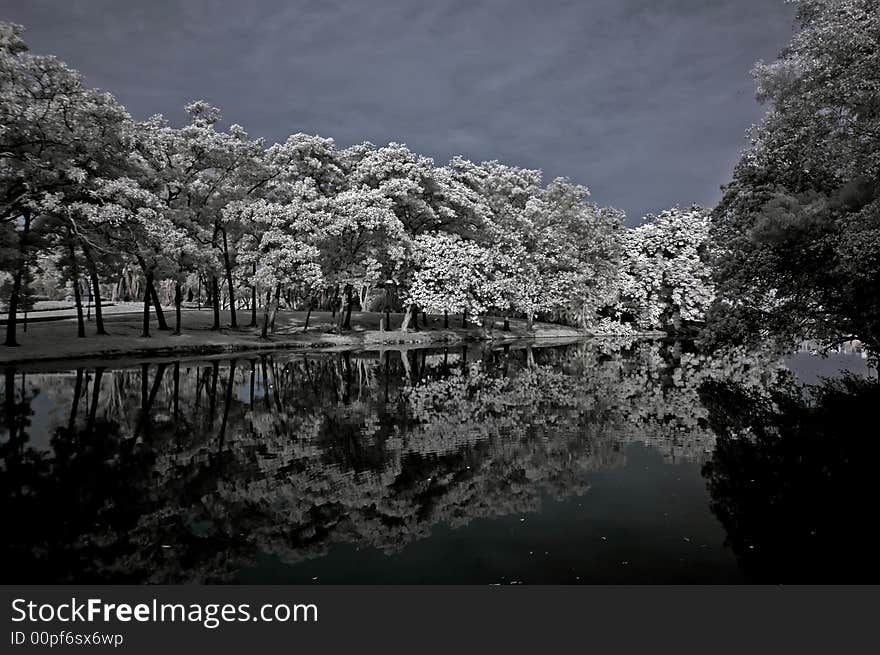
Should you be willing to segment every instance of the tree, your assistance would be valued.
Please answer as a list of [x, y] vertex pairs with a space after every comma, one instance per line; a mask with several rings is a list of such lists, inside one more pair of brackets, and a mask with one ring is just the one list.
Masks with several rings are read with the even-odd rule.
[[229, 300], [231, 327], [237, 327], [234, 270], [235, 240], [238, 236], [235, 222], [224, 222], [222, 210], [230, 203], [248, 196], [260, 189], [271, 175], [264, 166], [262, 140], [252, 140], [241, 126], [233, 123], [225, 133], [215, 128], [221, 116], [218, 109], [203, 101], [196, 101], [186, 106], [191, 121], [181, 129], [172, 128], [160, 115], [138, 125], [138, 153], [141, 172], [140, 183], [160, 200], [163, 215], [181, 229], [185, 230], [192, 241], [210, 246], [216, 253], [216, 258], [202, 258], [210, 264], [205, 271], [210, 279], [214, 314], [213, 329], [220, 330], [220, 276], [224, 276]]
[[446, 202], [442, 178], [432, 159], [414, 154], [404, 145], [393, 142], [384, 147], [376, 148], [369, 143], [347, 150], [344, 155], [351, 164], [349, 179], [351, 188], [363, 187], [376, 190], [391, 202], [394, 211], [409, 234], [413, 236], [432, 230], [447, 228], [459, 221], [459, 215]]
[[92, 179], [115, 171], [121, 154], [128, 148], [128, 115], [111, 95], [83, 87], [80, 75], [55, 58], [30, 54], [21, 38], [22, 27], [0, 22], [0, 141], [0, 241], [4, 247], [3, 267], [12, 274], [5, 345], [16, 346], [16, 315], [24, 268], [33, 258], [44, 222], [39, 214], [48, 196], [51, 203], [80, 197]]
[[325, 281], [345, 289], [345, 316], [340, 310], [340, 328], [349, 329], [353, 302], [352, 293], [356, 288], [359, 293], [360, 305], [364, 309], [372, 288], [394, 276], [406, 260], [410, 239], [401, 221], [394, 212], [391, 200], [377, 190], [362, 186], [339, 192], [324, 205], [326, 211], [316, 214], [325, 221], [318, 226], [321, 236], [318, 242]]
[[136, 261], [144, 276], [144, 304], [143, 337], [149, 337], [149, 318], [151, 304], [154, 308], [160, 329], [168, 329], [154, 283], [163, 276], [174, 277], [181, 275], [181, 267], [186, 261], [198, 258], [198, 246], [191, 241], [187, 232], [172, 221], [162, 209], [161, 199], [129, 177], [98, 181], [92, 194], [96, 201], [75, 203], [70, 207], [71, 213], [78, 213], [84, 216], [92, 229], [100, 234], [99, 238], [106, 246], [97, 246], [97, 240], [89, 240], [81, 230], [82, 238], [96, 248], [121, 251]]
[[[176, 128], [160, 115], [135, 123], [111, 95], [85, 88], [78, 74], [56, 59], [28, 54], [18, 26], [2, 23], [0, 31], [0, 252], [10, 314], [6, 344], [16, 344], [15, 318], [38, 262], [52, 262], [46, 279], [57, 273], [73, 282], [78, 316], [82, 315], [81, 281], [96, 300], [97, 333], [104, 333], [101, 309], [101, 281], [114, 280], [114, 297], [144, 297], [143, 335], [149, 337], [151, 306], [160, 329], [168, 329], [162, 305], [173, 301], [180, 333], [184, 286], [207, 287], [217, 331], [225, 294], [235, 328], [240, 294], [250, 292], [251, 325], [256, 327], [258, 297], [266, 297], [263, 336], [268, 336], [283, 297], [287, 307], [318, 302], [339, 312], [337, 329], [349, 329], [353, 308], [373, 309], [377, 287], [384, 286], [386, 323], [392, 307], [406, 312], [400, 329], [418, 328], [419, 309], [448, 312], [462, 313], [462, 324], [490, 313], [525, 316], [529, 329], [537, 317], [587, 328], [635, 303], [643, 325], [679, 325], [700, 315], [709, 289], [703, 257], [704, 223], [688, 213], [663, 214], [648, 227], [625, 232], [622, 212], [590, 202], [588, 189], [560, 177], [545, 185], [541, 172], [490, 161], [476, 164], [458, 156], [443, 167], [395, 142], [379, 148], [367, 142], [339, 151], [332, 139], [299, 133], [267, 148], [236, 123], [221, 130], [219, 110], [203, 100], [187, 104], [188, 123]], [[764, 213], [783, 223], [788, 215], [815, 213], [824, 196], [776, 192]], [[840, 247], [870, 272], [872, 251], [844, 230]], [[622, 250], [632, 251], [620, 275]], [[863, 274], [853, 263], [852, 276]]]
[[282, 287], [286, 285], [299, 286], [311, 289], [320, 287], [323, 279], [320, 263], [320, 253], [314, 242], [318, 233], [312, 204], [317, 194], [312, 184], [299, 183], [300, 197], [298, 202], [283, 205], [260, 200], [231, 206], [227, 211], [235, 212], [254, 224], [254, 238], [247, 241], [252, 244], [252, 250], [243, 254], [242, 260], [257, 264], [253, 282], [273, 292], [272, 302], [267, 303], [260, 337], [267, 339], [270, 325], [273, 329]]
[[465, 239], [456, 234], [433, 232], [417, 236], [414, 246], [414, 257], [417, 267], [408, 295], [409, 301], [428, 311], [447, 314], [458, 313], [476, 318], [484, 314], [491, 308], [503, 304], [497, 286], [493, 284], [495, 275], [494, 256], [490, 250], [471, 240]]
[[509, 306], [525, 315], [529, 330], [536, 315], [541, 312], [560, 317], [567, 314], [585, 327], [592, 318], [604, 288], [609, 283], [617, 264], [619, 233], [622, 229], [622, 213], [611, 209], [604, 209], [587, 201], [589, 190], [558, 177], [551, 184], [532, 195], [519, 210], [499, 215], [491, 233], [496, 235], [506, 275], [499, 276], [498, 285], [507, 296]]
[[880, 81], [880, 13], [875, 0], [801, 0], [798, 4], [799, 31], [775, 62], [755, 66], [758, 99], [770, 105], [765, 117], [752, 131], [751, 146], [743, 155], [718, 207], [713, 212], [712, 238], [718, 245], [716, 278], [720, 300], [712, 313], [714, 325], [743, 339], [773, 332], [836, 342], [858, 338], [876, 354], [880, 349], [880, 153], [880, 101], [876, 90]]
[[673, 208], [656, 215], [649, 215], [645, 223], [625, 233], [623, 237], [623, 258], [608, 300], [613, 316], [622, 321], [624, 314], [631, 315], [639, 329], [680, 331], [686, 322], [702, 322], [715, 294], [708, 250], [709, 219], [707, 210], [694, 206], [688, 209]]
[[[451, 168], [436, 167], [432, 159], [414, 154], [404, 145], [393, 142], [378, 149], [372, 144], [366, 143], [347, 149], [343, 154], [349, 173], [349, 189], [370, 189], [386, 198], [408, 237], [407, 241], [429, 232], [439, 231], [462, 234], [472, 234], [479, 229], [482, 221], [480, 197], [476, 191], [461, 183]], [[415, 272], [412, 249], [407, 246], [403, 251], [395, 251], [396, 264], [389, 279], [398, 289], [400, 298], [405, 298]], [[403, 330], [417, 313], [417, 307], [407, 301]]]

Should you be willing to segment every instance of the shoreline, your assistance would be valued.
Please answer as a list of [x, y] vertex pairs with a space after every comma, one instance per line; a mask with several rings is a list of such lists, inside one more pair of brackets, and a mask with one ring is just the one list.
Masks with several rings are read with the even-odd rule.
[[[0, 367], [40, 363], [67, 362], [91, 359], [154, 358], [169, 357], [177, 355], [190, 357], [211, 356], [234, 353], [281, 351], [304, 352], [316, 350], [330, 352], [341, 350], [400, 350], [412, 347], [418, 348], [439, 345], [474, 343], [506, 343], [525, 340], [578, 340], [597, 336], [585, 333], [566, 335], [553, 334], [547, 335], [536, 334], [531, 336], [515, 335], [499, 338], [495, 337], [485, 338], [468, 335], [439, 335], [429, 333], [429, 338], [358, 338], [359, 335], [322, 335], [316, 340], [283, 339], [206, 344], [160, 345], [151, 347], [120, 349], [101, 349], [69, 355], [50, 354], [13, 358], [5, 357], [6, 352], [0, 352]], [[387, 332], [378, 334], [412, 335], [413, 333]], [[14, 352], [15, 347], [8, 349]]]
[[305, 345], [300, 342], [283, 341], [267, 342], [262, 345], [238, 344], [188, 348], [145, 349], [110, 353], [106, 352], [59, 357], [10, 360], [0, 360], [0, 370], [50, 371], [83, 367], [90, 368], [101, 366], [108, 368], [123, 368], [148, 361], [152, 363], [182, 361], [210, 361], [216, 359], [247, 359], [258, 356], [283, 354], [317, 356], [350, 352], [356, 356], [371, 353], [381, 354], [387, 351], [404, 352], [409, 350], [477, 347], [482, 344], [493, 348], [509, 345], [513, 351], [530, 345], [537, 348], [561, 346], [593, 338], [587, 334], [568, 337], [551, 336], [527, 338], [518, 336], [507, 339], [469, 339], [392, 342], [385, 341], [364, 343], [335, 343], [317, 342]]
[[[19, 346], [0, 346], [0, 367], [93, 360], [148, 359], [177, 356], [206, 357], [235, 353], [278, 351], [324, 351], [370, 349], [377, 350], [428, 347], [435, 345], [470, 343], [507, 343], [518, 340], [551, 341], [555, 339], [573, 340], [614, 335], [599, 335], [573, 327], [536, 322], [530, 332], [522, 319], [510, 319], [508, 331], [501, 330], [503, 319], [499, 318], [487, 332], [480, 326], [437, 328], [439, 318], [433, 317], [417, 331], [379, 331], [379, 315], [372, 313], [352, 313], [352, 330], [334, 333], [334, 318], [327, 312], [313, 312], [309, 330], [304, 332], [305, 313], [292, 311], [279, 313], [276, 333], [267, 340], [260, 339], [258, 329], [250, 327], [211, 329], [212, 315], [209, 311], [185, 310], [183, 316], [183, 333], [178, 335], [152, 328], [152, 337], [141, 337], [141, 317], [133, 312], [105, 315], [106, 336], [94, 336], [94, 323], [87, 323], [87, 337], [77, 338], [75, 321], [70, 318], [31, 324], [27, 332], [18, 332]], [[401, 315], [392, 315], [393, 323], [402, 319]], [[662, 335], [645, 333], [639, 337], [654, 337]], [[222, 323], [230, 323], [228, 313]]]
[[[27, 332], [19, 334], [20, 347], [0, 346], [0, 367], [95, 360], [148, 359], [179, 356], [206, 357], [235, 353], [278, 351], [395, 350], [453, 344], [472, 343], [500, 344], [523, 340], [541, 342], [557, 340], [573, 341], [590, 338], [612, 338], [619, 335], [603, 335], [567, 326], [536, 322], [530, 332], [522, 319], [510, 319], [508, 331], [501, 330], [503, 319], [498, 318], [488, 333], [481, 327], [438, 328], [436, 318], [417, 331], [379, 331], [378, 316], [372, 313], [352, 314], [352, 330], [340, 333], [332, 331], [333, 319], [329, 313], [313, 312], [309, 331], [303, 331], [305, 315], [300, 312], [279, 313], [277, 331], [267, 340], [260, 339], [258, 329], [250, 327], [210, 329], [210, 312], [191, 310], [184, 312], [184, 331], [180, 335], [154, 329], [151, 337], [142, 337], [140, 317], [132, 313], [112, 315], [104, 318], [109, 335], [77, 337], [75, 321], [68, 319], [35, 324]], [[645, 333], [632, 335], [637, 338], [661, 337], [663, 333]], [[89, 323], [87, 328], [90, 333], [95, 324]]]

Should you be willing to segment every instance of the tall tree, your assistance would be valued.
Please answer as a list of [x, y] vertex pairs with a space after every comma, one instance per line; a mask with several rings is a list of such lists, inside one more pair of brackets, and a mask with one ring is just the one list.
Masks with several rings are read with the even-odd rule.
[[709, 223], [708, 211], [694, 205], [687, 209], [676, 208], [648, 216], [645, 223], [626, 232], [623, 237], [622, 259], [613, 284], [608, 287], [607, 301], [615, 318], [622, 320], [624, 314], [630, 315], [637, 328], [651, 330], [663, 329], [675, 332], [681, 330], [685, 322], [703, 322], [707, 310], [716, 297], [710, 264]]
[[799, 0], [797, 18], [800, 30], [776, 60], [754, 68], [759, 100], [770, 105], [763, 121], [752, 130], [751, 147], [744, 153], [713, 217], [713, 238], [719, 246], [716, 277], [720, 299], [712, 314], [716, 328], [742, 338], [772, 332], [837, 341], [858, 338], [875, 353], [880, 352], [880, 95], [880, 8], [875, 0]]
[[114, 172], [127, 147], [129, 116], [111, 95], [84, 87], [80, 75], [55, 57], [30, 54], [21, 37], [22, 27], [0, 22], [0, 174], [0, 247], [4, 248], [3, 266], [13, 277], [10, 292], [6, 345], [16, 345], [16, 313], [24, 268], [34, 255], [34, 245], [45, 223], [42, 219], [44, 207], [82, 196], [91, 179]]
[[409, 254], [410, 238], [394, 211], [392, 201], [378, 191], [363, 186], [339, 192], [326, 203], [326, 211], [321, 214], [326, 220], [320, 227], [321, 237], [318, 242], [325, 281], [344, 290], [345, 311], [340, 314], [340, 327], [348, 330], [354, 298], [352, 294], [357, 293], [361, 309], [365, 309], [372, 289], [392, 278], [400, 271]]
[[421, 235], [416, 239], [414, 257], [417, 267], [408, 296], [412, 303], [428, 311], [447, 314], [456, 313], [476, 319], [504, 303], [501, 286], [495, 284], [496, 270], [494, 251], [472, 240], [465, 239], [456, 234], [435, 232]]
[[231, 327], [237, 327], [234, 271], [235, 267], [235, 241], [239, 236], [236, 223], [223, 221], [223, 208], [231, 202], [245, 197], [260, 188], [268, 175], [262, 163], [263, 151], [262, 140], [252, 140], [241, 126], [234, 124], [226, 131], [219, 131], [216, 126], [220, 118], [220, 110], [203, 101], [196, 101], [186, 106], [191, 121], [181, 129], [172, 128], [160, 115], [138, 125], [138, 152], [142, 171], [139, 182], [159, 199], [164, 217], [186, 232], [191, 240], [215, 250], [216, 258], [202, 258], [202, 263], [210, 263], [203, 271], [209, 279], [214, 313], [214, 329], [220, 330], [220, 279], [224, 279], [229, 300]]
[[286, 204], [272, 203], [261, 200], [245, 203], [238, 207], [230, 207], [226, 211], [234, 211], [254, 224], [254, 237], [246, 242], [252, 244], [252, 250], [242, 253], [242, 261], [256, 263], [257, 270], [253, 282], [271, 293], [270, 300], [266, 305], [261, 333], [262, 338], [268, 338], [270, 328], [274, 327], [282, 286], [298, 286], [309, 289], [318, 288], [322, 282], [322, 271], [319, 263], [320, 253], [314, 241], [318, 233], [312, 203], [316, 198], [313, 186], [300, 182], [301, 196], [299, 202]]

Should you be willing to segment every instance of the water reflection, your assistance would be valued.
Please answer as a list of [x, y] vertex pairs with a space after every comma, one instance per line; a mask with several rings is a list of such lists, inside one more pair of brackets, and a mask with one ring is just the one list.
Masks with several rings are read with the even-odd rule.
[[[333, 548], [348, 544], [392, 555], [442, 529], [462, 527], [480, 519], [519, 516], [541, 511], [549, 499], [575, 499], [586, 493], [596, 472], [622, 469], [632, 443], [646, 444], [666, 460], [695, 467], [711, 458], [718, 433], [722, 438], [707, 471], [715, 510], [728, 532], [735, 552], [760, 579], [765, 572], [749, 560], [751, 532], [737, 532], [756, 511], [735, 485], [748, 473], [737, 469], [739, 442], [731, 438], [746, 420], [770, 421], [752, 407], [772, 407], [794, 379], [778, 355], [735, 350], [707, 357], [678, 342], [605, 343], [538, 348], [523, 344], [494, 349], [477, 347], [312, 354], [275, 353], [229, 360], [153, 362], [127, 368], [98, 367], [58, 373], [5, 371], [1, 479], [5, 525], [3, 582], [219, 582], [253, 578], [267, 558], [288, 565], [325, 559], [342, 563]], [[708, 516], [708, 500], [699, 489], [681, 502]], [[647, 557], [643, 575], [653, 580], [668, 563]], [[570, 554], [566, 568], [591, 567], [585, 555]], [[537, 564], [529, 564], [535, 581], [551, 580]], [[489, 582], [477, 571], [458, 582]], [[629, 579], [610, 572], [594, 579], [609, 581]], [[626, 484], [646, 485], [644, 474]], [[274, 581], [271, 572], [253, 581]]]
[[712, 497], [712, 509], [727, 530], [728, 541], [750, 580], [779, 583], [859, 583], [876, 582], [880, 577], [871, 516], [876, 512], [877, 488], [873, 477], [880, 453], [874, 411], [880, 401], [880, 384], [864, 377], [845, 375], [811, 387], [808, 395], [792, 385], [778, 385], [762, 396], [731, 381], [707, 383], [701, 391], [718, 438], [712, 459], [703, 467]]

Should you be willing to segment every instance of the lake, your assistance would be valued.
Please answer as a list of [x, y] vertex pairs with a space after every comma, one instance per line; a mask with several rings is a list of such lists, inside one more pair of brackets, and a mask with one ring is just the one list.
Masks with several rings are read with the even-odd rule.
[[556, 345], [527, 343], [374, 351], [244, 354], [232, 359], [87, 362], [70, 370], [38, 365], [4, 369], [0, 446], [4, 525], [2, 583], [273, 583], [296, 584], [400, 583], [531, 584], [878, 581], [877, 566], [865, 540], [876, 493], [869, 482], [877, 448], [870, 415], [877, 393], [876, 376], [859, 352], [840, 352], [827, 357], [736, 349], [708, 355], [683, 342], [597, 340]]

